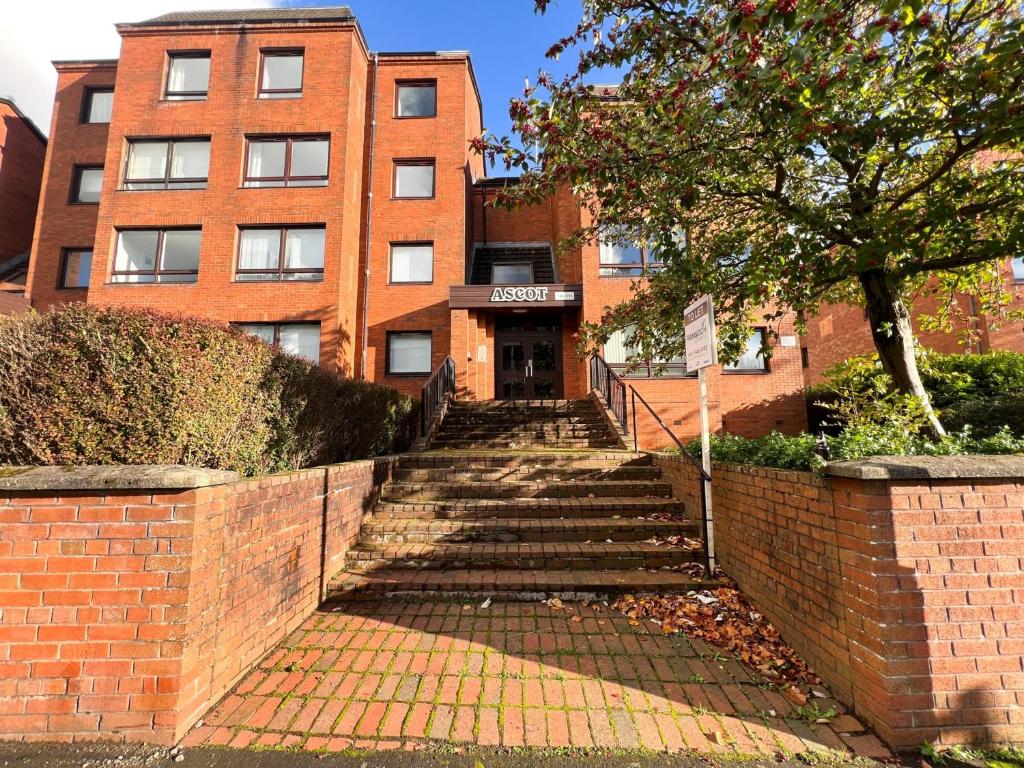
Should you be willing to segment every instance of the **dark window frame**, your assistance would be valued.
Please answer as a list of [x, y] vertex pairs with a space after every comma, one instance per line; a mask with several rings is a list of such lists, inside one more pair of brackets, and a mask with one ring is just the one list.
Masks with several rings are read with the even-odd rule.
[[167, 59], [167, 69], [164, 81], [163, 101], [196, 101], [207, 100], [209, 93], [209, 79], [207, 85], [207, 89], [203, 91], [170, 91], [169, 80], [174, 59], [197, 58], [203, 58], [211, 60], [211, 75], [212, 73], [212, 49], [185, 49], [183, 50], [170, 50], [166, 51]]
[[[393, 167], [391, 200], [436, 200], [437, 186], [436, 163], [436, 158], [395, 158], [392, 162]], [[417, 166], [423, 167], [427, 166], [431, 167], [433, 172], [432, 185], [432, 193], [428, 196], [399, 196], [397, 193], [397, 187], [398, 169], [401, 167], [415, 167]]]
[[110, 121], [101, 122], [88, 120], [91, 110], [93, 95], [97, 93], [114, 93], [114, 87], [112, 86], [87, 86], [84, 88], [79, 119], [80, 124], [103, 125], [109, 125]]
[[82, 172], [86, 170], [101, 170], [105, 169], [103, 164], [86, 163], [82, 164], [73, 164], [72, 177], [68, 200], [68, 204], [73, 205], [98, 205], [100, 201], [84, 201], [79, 199], [81, 179]]
[[[283, 134], [279, 135], [262, 135], [246, 136], [242, 186], [249, 189], [278, 189], [294, 187], [289, 182], [300, 181], [323, 181], [322, 185], [294, 185], [295, 188], [309, 188], [326, 187], [329, 183], [330, 162], [331, 156], [331, 139], [330, 134]], [[295, 141], [326, 141], [328, 145], [328, 154], [327, 173], [322, 176], [294, 176], [290, 174], [292, 154], [292, 146]], [[254, 143], [264, 143], [285, 142], [285, 175], [281, 177], [249, 177], [250, 147]], [[282, 181], [282, 185], [278, 187], [251, 186], [248, 182], [268, 182]]]
[[[257, 98], [263, 98], [264, 94], [281, 95], [302, 96], [305, 80], [305, 48], [299, 47], [287, 47], [283, 48], [260, 48], [260, 63], [257, 87]], [[297, 90], [292, 88], [280, 89], [263, 87], [266, 59], [277, 57], [294, 57], [297, 56], [303, 59], [299, 85]]]
[[[123, 172], [119, 191], [138, 192], [179, 191], [193, 191], [207, 189], [209, 181], [209, 169], [206, 177], [173, 178], [170, 176], [173, 163], [173, 149], [176, 144], [193, 143], [205, 143], [209, 145], [208, 156], [212, 150], [212, 137], [190, 136], [186, 137], [133, 137], [126, 139], [128, 147], [125, 155]], [[166, 158], [164, 178], [132, 179], [127, 178], [131, 161], [132, 148], [135, 143], [164, 143], [168, 145]], [[128, 188], [128, 184], [162, 184], [163, 188], [134, 189]], [[197, 184], [204, 183], [203, 187], [193, 186], [171, 186], [182, 184]]]
[[[434, 281], [434, 264], [436, 252], [435, 243], [432, 241], [389, 241], [388, 264], [388, 285], [432, 285]], [[393, 275], [393, 258], [395, 246], [418, 247], [430, 246], [431, 250], [431, 280], [427, 281], [395, 281]]]
[[[641, 277], [651, 272], [658, 271], [664, 267], [664, 262], [651, 260], [650, 255], [652, 249], [650, 244], [641, 245], [634, 243], [633, 245], [639, 248], [641, 257], [639, 263], [633, 263], [629, 264], [601, 261], [603, 243], [598, 244], [598, 276], [604, 278], [634, 278]], [[607, 274], [603, 270], [617, 270], [616, 274]], [[609, 243], [610, 246], [617, 243]]]
[[[111, 284], [118, 285], [195, 285], [198, 281], [199, 266], [198, 262], [195, 270], [164, 270], [161, 266], [165, 236], [167, 232], [182, 231], [197, 231], [202, 233], [202, 226], [171, 226], [167, 227], [124, 227], [115, 229], [114, 262], [111, 272]], [[125, 232], [144, 232], [146, 231], [156, 231], [158, 236], [153, 270], [116, 270], [117, 253], [121, 235]], [[154, 275], [153, 282], [144, 282], [118, 281], [113, 278], [119, 275]], [[163, 275], [195, 275], [197, 279], [193, 281], [179, 281], [161, 282], [158, 278]]]
[[[437, 103], [437, 98], [438, 92], [436, 79], [425, 78], [427, 79], [396, 79], [395, 83], [394, 110], [393, 118], [402, 120], [421, 119], [429, 119], [436, 118], [438, 114]], [[427, 86], [433, 86], [435, 95], [434, 102], [434, 110], [432, 114], [426, 115], [399, 115], [399, 97], [401, 88], [406, 87], [425, 87]]]
[[[724, 365], [721, 366], [723, 374], [730, 375], [754, 375], [758, 376], [772, 373], [769, 358], [762, 356], [761, 357], [763, 367], [759, 369], [742, 369], [730, 368]], [[752, 335], [760, 332], [762, 344], [766, 338], [768, 330], [766, 326], [755, 326], [750, 329]]]
[[697, 377], [698, 371], [689, 371], [686, 365], [685, 360], [681, 363], [661, 362], [653, 360], [649, 360], [632, 363], [614, 363], [606, 361], [606, 363], [610, 369], [622, 378], [651, 380], [670, 379], [692, 379]]
[[[414, 377], [418, 378], [431, 375], [433, 363], [433, 331], [429, 329], [412, 329], [408, 330], [390, 330], [386, 331], [385, 365], [385, 375], [397, 377]], [[426, 371], [407, 372], [393, 372], [391, 369], [391, 350], [392, 338], [397, 335], [425, 335], [429, 337], [430, 341], [430, 362]]]
[[[233, 282], [258, 284], [265, 283], [312, 283], [323, 282], [326, 260], [327, 245], [326, 240], [326, 224], [315, 224], [275, 225], [238, 225], [238, 243], [236, 249], [235, 274]], [[287, 234], [291, 230], [318, 229], [324, 231], [324, 251], [323, 255], [324, 265], [320, 269], [310, 268], [285, 268]], [[280, 231], [279, 253], [278, 269], [244, 269], [240, 267], [242, 236], [245, 231]], [[276, 275], [277, 278], [257, 280], [238, 280], [239, 274], [246, 275]], [[319, 275], [319, 280], [314, 278], [286, 280], [284, 275], [303, 274]]]
[[[95, 252], [93, 246], [71, 246], [67, 247], [62, 247], [60, 253], [60, 266], [58, 275], [57, 290], [88, 290], [89, 286], [88, 282], [83, 286], [72, 286], [66, 285], [68, 263], [70, 254], [87, 252], [92, 254], [91, 259], [95, 259]], [[90, 263], [90, 274], [91, 272], [91, 261]]]
[[[493, 262], [491, 265], [490, 285], [533, 285], [535, 280], [534, 262], [520, 261], [504, 261], [502, 262]], [[510, 283], [499, 283], [495, 282], [495, 268], [507, 266], [525, 266], [529, 269], [530, 275], [530, 280], [526, 282]]]

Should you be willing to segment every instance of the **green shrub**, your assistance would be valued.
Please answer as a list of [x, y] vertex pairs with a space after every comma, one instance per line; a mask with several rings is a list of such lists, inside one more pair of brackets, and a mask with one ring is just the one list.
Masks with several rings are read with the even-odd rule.
[[941, 414], [944, 425], [951, 430], [960, 430], [969, 426], [977, 435], [984, 436], [994, 435], [1005, 427], [1014, 435], [1024, 436], [1024, 393], [1016, 393], [985, 399], [970, 400], [952, 404], [942, 409]]
[[390, 388], [347, 380], [278, 351], [237, 330], [192, 318], [168, 316], [146, 311], [68, 305], [45, 313], [0, 317], [0, 464], [183, 464], [235, 470], [249, 475], [378, 455], [406, 448], [415, 425], [415, 403]]

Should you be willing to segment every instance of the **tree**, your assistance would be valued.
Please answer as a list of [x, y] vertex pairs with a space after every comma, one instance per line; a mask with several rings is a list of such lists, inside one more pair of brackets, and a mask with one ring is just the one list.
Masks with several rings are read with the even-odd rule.
[[[1024, 169], [1020, 160], [1024, 133], [1024, 54], [1020, 5], [1007, 0], [884, 0], [880, 3], [849, 0], [692, 0], [586, 0], [580, 25], [548, 51], [550, 59], [573, 53], [579, 60], [572, 74], [557, 80], [543, 73], [509, 109], [522, 144], [540, 149], [538, 161], [509, 137], [481, 137], [475, 149], [522, 171], [522, 183], [507, 188], [500, 203], [511, 206], [537, 201], [560, 188], [571, 187], [593, 219], [567, 245], [603, 237], [652, 243], [663, 257], [665, 269], [636, 284], [633, 298], [583, 330], [583, 345], [595, 349], [615, 330], [629, 327], [643, 356], [665, 360], [682, 353], [682, 309], [694, 296], [711, 292], [722, 315], [722, 353], [733, 359], [746, 342], [752, 314], [767, 306], [769, 322], [788, 310], [812, 314], [822, 301], [860, 297], [866, 307], [877, 352], [899, 391], [919, 397], [935, 432], [943, 433], [918, 374], [907, 295], [927, 284], [942, 292], [951, 307], [963, 293], [978, 294], [986, 312], [1004, 311], [1007, 298], [999, 262], [1023, 249]], [[604, 66], [622, 70], [621, 86], [606, 89], [586, 84]], [[536, 0], [537, 11], [544, 12], [550, 0]]]

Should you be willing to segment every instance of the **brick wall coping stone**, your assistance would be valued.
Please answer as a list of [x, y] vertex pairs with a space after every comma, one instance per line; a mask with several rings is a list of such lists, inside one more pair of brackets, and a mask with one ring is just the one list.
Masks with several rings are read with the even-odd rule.
[[131, 489], [139, 490], [190, 489], [219, 485], [237, 481], [241, 477], [237, 472], [176, 465], [87, 465], [83, 466], [0, 467], [0, 490], [13, 491]]
[[980, 455], [962, 456], [883, 456], [853, 461], [829, 462], [824, 471], [828, 476], [867, 480], [910, 479], [950, 479], [965, 478], [1010, 479], [1018, 480], [1024, 478], [1024, 455]]

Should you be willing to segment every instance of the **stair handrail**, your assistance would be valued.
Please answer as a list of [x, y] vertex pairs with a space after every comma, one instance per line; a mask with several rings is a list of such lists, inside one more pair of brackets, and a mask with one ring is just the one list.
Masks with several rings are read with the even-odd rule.
[[690, 453], [681, 441], [652, 407], [634, 387], [630, 384], [634, 445], [634, 450], [638, 450], [638, 438], [636, 402], [638, 398], [660, 427], [668, 434], [679, 449], [681, 454], [696, 468], [701, 478], [699, 483], [700, 491], [701, 517], [701, 542], [706, 576], [712, 576], [708, 544], [709, 516], [707, 497], [707, 487], [712, 481], [711, 476], [704, 468]]
[[428, 379], [421, 391], [421, 436], [426, 436], [428, 428], [435, 415], [448, 396], [454, 399], [456, 388], [456, 365], [454, 359], [447, 355], [438, 368]]
[[591, 388], [599, 391], [618, 420], [620, 425], [626, 434], [629, 435], [629, 423], [626, 404], [627, 385], [611, 368], [603, 358], [595, 354], [590, 358], [590, 376]]

